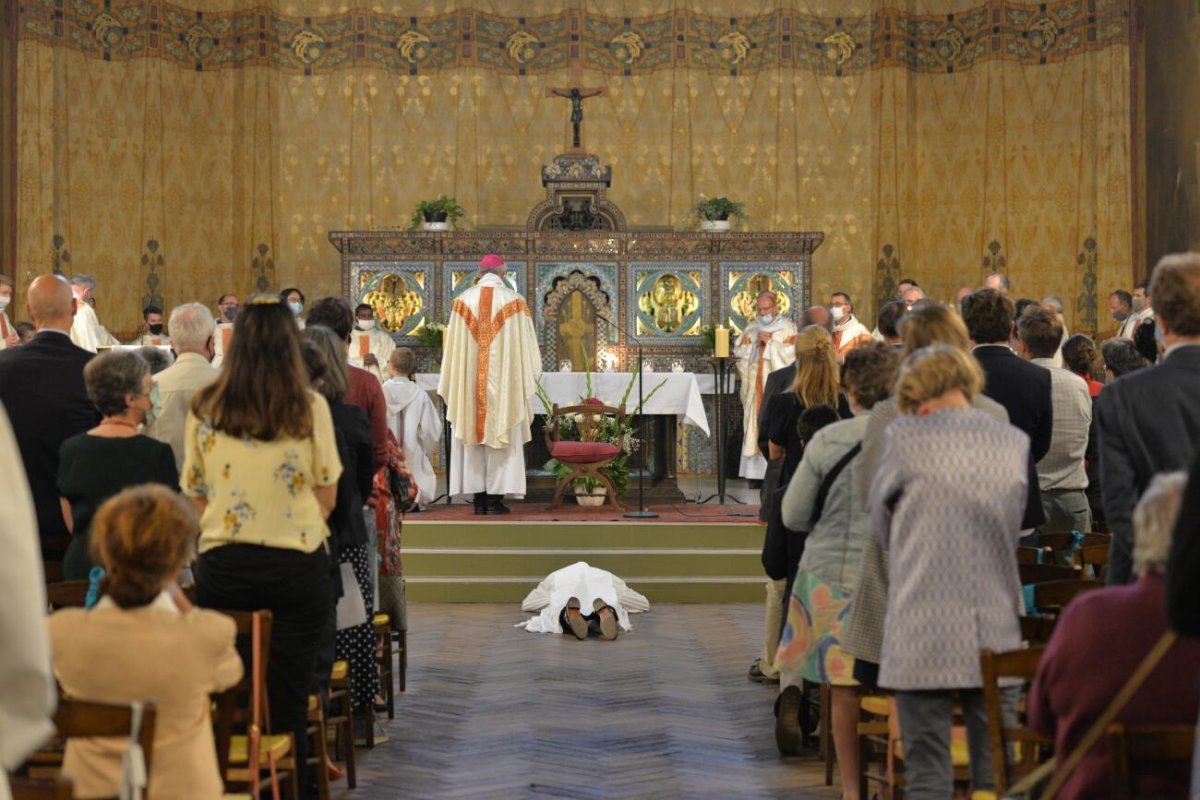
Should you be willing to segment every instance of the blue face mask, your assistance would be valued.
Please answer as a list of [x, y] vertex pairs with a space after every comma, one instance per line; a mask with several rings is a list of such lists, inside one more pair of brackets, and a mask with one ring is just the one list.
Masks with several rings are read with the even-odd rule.
[[1157, 343], [1165, 348], [1165, 342], [1163, 329], [1161, 325], [1156, 322], [1154, 323], [1154, 336]]
[[292, 301], [287, 304], [294, 316], [298, 316], [302, 313], [303, 309], [302, 303]]
[[766, 326], [772, 324], [776, 317], [777, 316], [770, 314], [765, 315], [761, 315], [758, 317], [758, 321], [761, 325]]

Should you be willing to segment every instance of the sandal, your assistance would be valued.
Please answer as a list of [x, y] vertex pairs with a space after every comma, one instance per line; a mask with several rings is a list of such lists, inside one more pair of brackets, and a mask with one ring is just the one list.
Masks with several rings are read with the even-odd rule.
[[619, 633], [619, 627], [615, 608], [605, 603], [602, 599], [596, 598], [593, 603], [593, 609], [599, 620], [601, 634], [601, 638], [607, 640], [615, 640]]

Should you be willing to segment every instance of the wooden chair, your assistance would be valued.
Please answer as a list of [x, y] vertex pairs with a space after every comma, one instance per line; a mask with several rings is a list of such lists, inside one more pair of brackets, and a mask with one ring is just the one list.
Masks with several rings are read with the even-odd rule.
[[[113, 737], [128, 740], [133, 730], [134, 710], [130, 705], [78, 700], [61, 696], [53, 719], [57, 734], [49, 745], [29, 758], [26, 789], [30, 792], [42, 792], [25, 795], [29, 797], [56, 797], [50, 791], [61, 791], [57, 783], [67, 740], [79, 738]], [[152, 768], [154, 739], [156, 723], [156, 708], [154, 702], [148, 701], [142, 705], [141, 724], [137, 739], [142, 751], [148, 777]]]
[[1081, 572], [1073, 566], [1064, 566], [1042, 563], [1034, 563], [1032, 564], [1018, 564], [1019, 577], [1022, 585], [1038, 584], [1051, 581], [1070, 580], [1081, 578]]
[[1073, 580], [1057, 580], [1035, 584], [1033, 588], [1033, 604], [1038, 613], [1044, 613], [1048, 611], [1056, 613], [1064, 607], [1078, 595], [1091, 590], [1103, 588], [1104, 584], [1093, 580], [1075, 579]]
[[328, 754], [327, 731], [324, 713], [319, 694], [310, 694], [308, 700], [306, 733], [309, 741], [309, 746], [306, 763], [312, 770], [317, 782], [318, 793], [320, 800], [330, 800], [330, 781], [327, 765]]
[[999, 653], [984, 649], [980, 655], [983, 699], [987, 713], [989, 740], [993, 762], [996, 795], [1003, 795], [1009, 786], [1036, 768], [1049, 741], [1022, 723], [1013, 728], [1005, 725], [1001, 711], [1001, 695], [999, 683], [1000, 678], [1021, 678], [1025, 683], [1023, 691], [1027, 692], [1044, 650], [1041, 646]]
[[52, 611], [64, 608], [80, 608], [84, 607], [90, 582], [85, 580], [51, 582], [46, 586], [49, 607]]
[[1054, 533], [1041, 533], [1038, 537], [1039, 547], [1047, 552], [1043, 558], [1043, 563], [1053, 563], [1065, 565], [1080, 565], [1079, 556], [1082, 548], [1089, 547], [1108, 546], [1111, 540], [1111, 534], [1092, 532], [1082, 533], [1077, 542], [1075, 532], [1058, 532]]
[[899, 728], [894, 699], [889, 695], [876, 693], [863, 696], [860, 700], [860, 719], [857, 726], [860, 771], [859, 780], [860, 797], [872, 797], [871, 783], [879, 783], [881, 790], [878, 795], [885, 798], [893, 788], [897, 788], [896, 744], [899, 740]]
[[[235, 622], [239, 640], [253, 639], [253, 616], [259, 615], [259, 646], [260, 658], [257, 664], [249, 664], [238, 684], [214, 696], [215, 711], [213, 723], [219, 770], [227, 793], [248, 792], [256, 797], [270, 787], [270, 763], [275, 761], [281, 787], [286, 786], [287, 794], [293, 799], [298, 797], [298, 781], [295, 770], [278, 768], [283, 760], [295, 751], [292, 734], [269, 734], [269, 709], [265, 709], [261, 719], [254, 719], [253, 700], [254, 686], [257, 681], [264, 707], [268, 705], [266, 684], [269, 659], [272, 618], [270, 611], [247, 612], [219, 610]], [[251, 775], [249, 768], [249, 736], [252, 725], [263, 731], [260, 739], [258, 775]]]
[[1180, 725], [1129, 727], [1114, 723], [1108, 730], [1110, 784], [1114, 797], [1123, 798], [1137, 797], [1130, 764], [1152, 764], [1156, 772], [1161, 772], [1168, 764], [1174, 764], [1186, 786], [1188, 766], [1191, 762], [1195, 740], [1195, 725]]
[[331, 671], [331, 679], [328, 691], [328, 715], [326, 719], [327, 729], [335, 732], [333, 760], [344, 761], [348, 788], [353, 789], [357, 786], [354, 741], [354, 716], [352, 704], [352, 696], [349, 678], [349, 666], [345, 660], [335, 661]]
[[373, 626], [376, 639], [376, 646], [377, 666], [381, 690], [383, 694], [388, 720], [395, 719], [395, 677], [393, 641], [393, 636], [391, 620], [389, 615], [385, 613], [376, 613], [373, 617]]
[[[622, 452], [620, 445], [596, 440], [601, 434], [605, 416], [615, 416], [618, 429], [623, 427], [625, 416], [624, 404], [618, 407], [607, 406], [599, 403], [585, 403], [560, 408], [557, 404], [553, 404], [551, 416], [543, 430], [549, 454], [568, 469], [569, 473], [558, 481], [551, 508], [561, 507], [564, 491], [578, 479], [585, 478], [597, 481], [607, 488], [607, 498], [616, 510], [624, 509], [612, 480], [602, 471], [620, 456]], [[578, 415], [577, 425], [580, 435], [580, 441], [560, 441], [559, 436], [560, 418]]]
[[1049, 642], [1057, 622], [1057, 616], [1021, 616], [1020, 623], [1022, 639], [1033, 645], [1043, 645]]
[[1040, 564], [1042, 560], [1042, 554], [1046, 552], [1037, 547], [1019, 546], [1017, 550], [1017, 560], [1019, 565], [1032, 564]]
[[41, 779], [30, 778], [22, 776], [10, 776], [10, 786], [13, 800], [73, 800], [73, 782], [68, 778], [60, 774], [51, 778]]

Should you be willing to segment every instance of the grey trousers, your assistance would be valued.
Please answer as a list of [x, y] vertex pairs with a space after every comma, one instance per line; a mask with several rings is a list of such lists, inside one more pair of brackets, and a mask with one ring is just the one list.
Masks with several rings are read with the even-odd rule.
[[1039, 527], [1039, 531], [1044, 533], [1078, 531], [1086, 533], [1092, 530], [1093, 519], [1085, 490], [1064, 492], [1056, 491], [1048, 491], [1041, 494], [1043, 508], [1046, 518], [1045, 523]]
[[[961, 705], [967, 731], [972, 790], [993, 790], [994, 776], [987, 730], [987, 717], [981, 689], [927, 691], [896, 691], [904, 753], [906, 796], [912, 800], [945, 800], [953, 796], [954, 788], [950, 748], [954, 706], [956, 701]], [[1012, 690], [1002, 690], [1003, 715], [1009, 725], [1014, 719], [1019, 686]]]

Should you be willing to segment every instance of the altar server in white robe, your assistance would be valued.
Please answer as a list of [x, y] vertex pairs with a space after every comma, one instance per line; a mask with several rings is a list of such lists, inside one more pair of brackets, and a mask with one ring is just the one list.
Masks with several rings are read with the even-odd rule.
[[75, 275], [70, 281], [75, 300], [76, 310], [70, 334], [72, 340], [77, 346], [95, 353], [102, 346], [110, 346], [120, 344], [105, 328], [99, 321], [96, 313], [89, 300], [93, 302], [96, 285], [96, 279], [89, 275]]
[[446, 416], [452, 427], [450, 495], [474, 494], [475, 514], [509, 514], [502, 500], [505, 495], [525, 496], [526, 484], [523, 446], [531, 437], [530, 401], [541, 373], [541, 357], [531, 313], [523, 298], [504, 284], [505, 263], [498, 255], [488, 254], [481, 261], [478, 282], [456, 299], [444, 336], [443, 363], [438, 392], [446, 404]]
[[371, 305], [361, 304], [356, 307], [356, 326], [353, 332], [348, 358], [350, 364], [370, 372], [382, 382], [388, 379], [389, 362], [395, 346], [391, 336], [379, 329]]
[[773, 292], [763, 290], [756, 299], [756, 319], [747, 326], [739, 338], [734, 353], [741, 381], [741, 397], [744, 419], [744, 438], [742, 446], [739, 475], [750, 480], [761, 480], [766, 472], [767, 461], [758, 449], [758, 417], [767, 376], [773, 371], [791, 365], [795, 359], [796, 328], [792, 320], [780, 317], [776, 298]]
[[417, 504], [430, 504], [436, 495], [436, 476], [429, 455], [437, 445], [443, 431], [442, 421], [428, 393], [419, 387], [414, 380], [415, 356], [411, 349], [402, 347], [392, 351], [388, 364], [391, 377], [382, 385], [387, 405], [389, 427], [401, 446], [408, 466], [418, 486]]
[[0, 350], [19, 344], [20, 338], [18, 333], [7, 313], [7, 308], [11, 302], [15, 287], [13, 279], [6, 275], [0, 273]]

